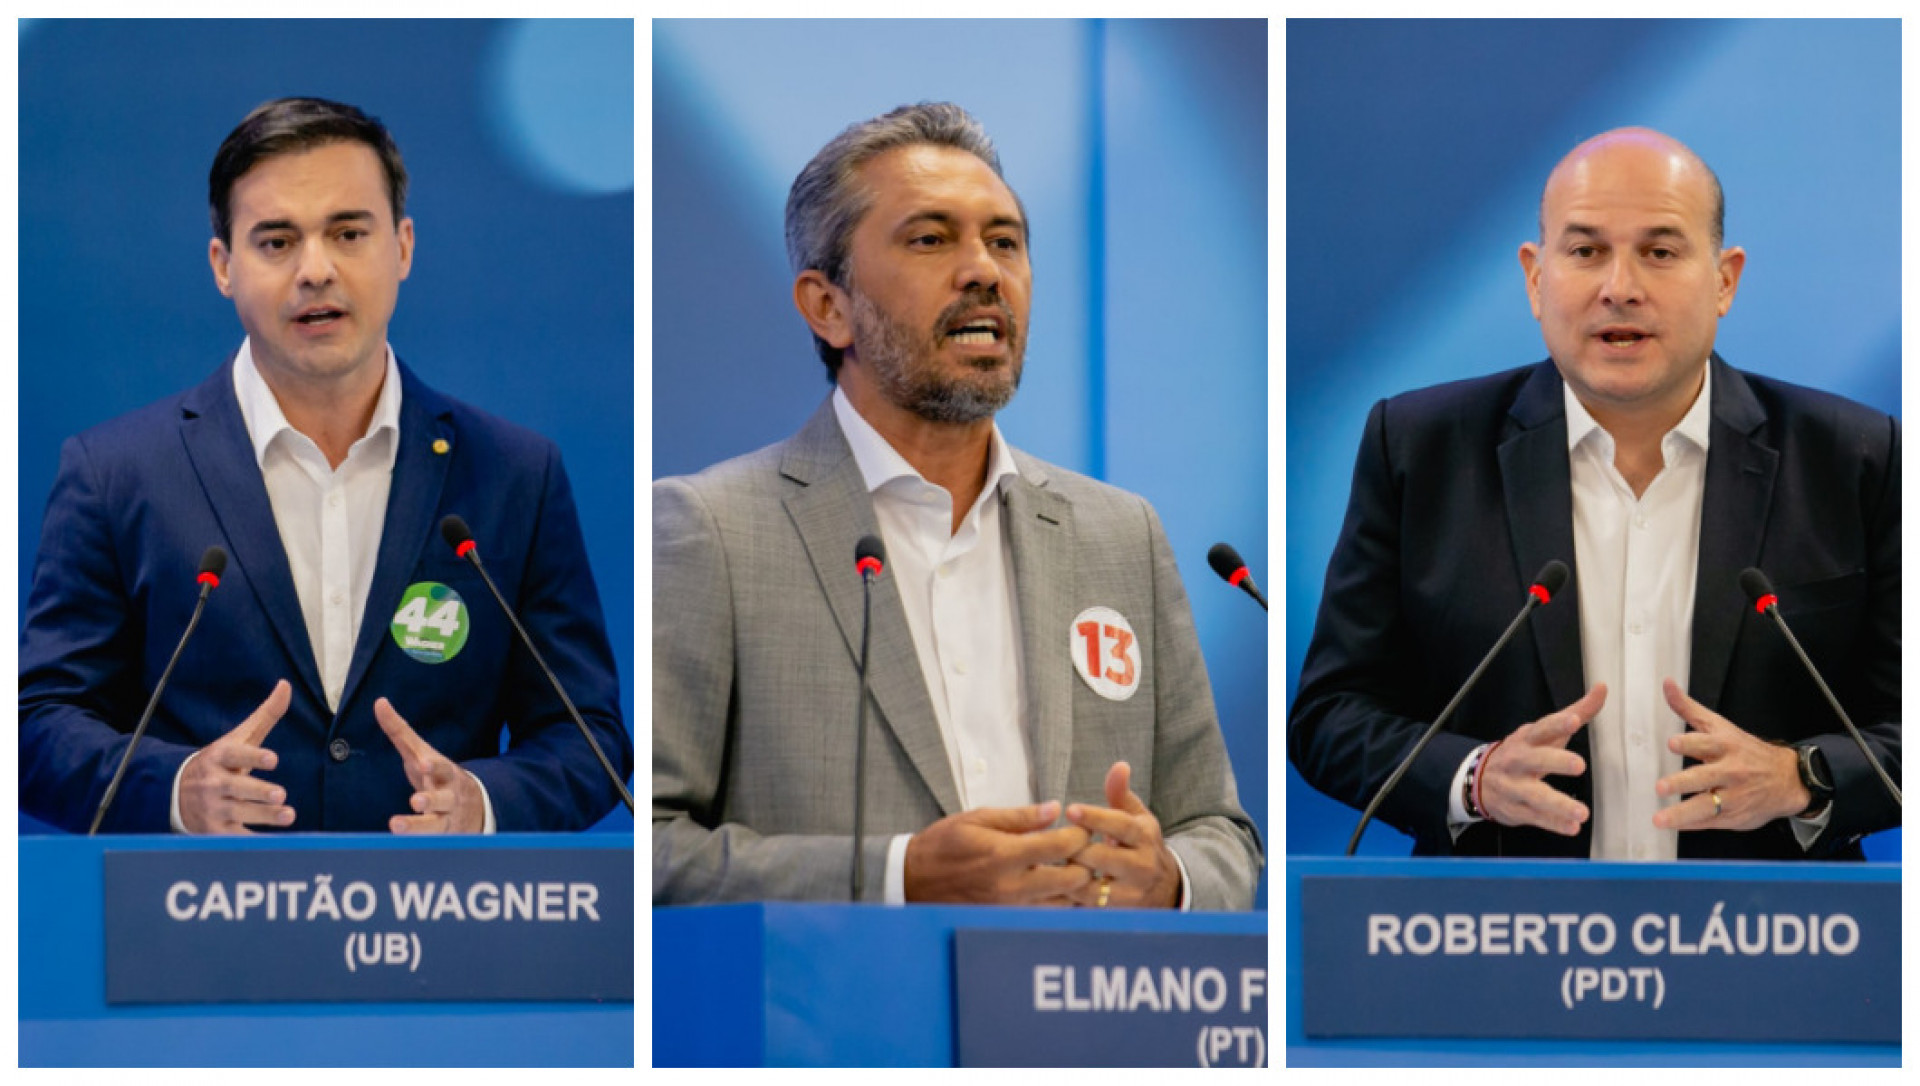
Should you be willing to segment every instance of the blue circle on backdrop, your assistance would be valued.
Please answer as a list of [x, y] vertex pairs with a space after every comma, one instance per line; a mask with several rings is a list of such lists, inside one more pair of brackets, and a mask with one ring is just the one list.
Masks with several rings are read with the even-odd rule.
[[528, 20], [508, 25], [492, 58], [490, 106], [493, 124], [511, 157], [542, 183], [569, 193], [596, 195], [630, 191], [634, 183], [633, 125], [634, 29], [631, 20]]

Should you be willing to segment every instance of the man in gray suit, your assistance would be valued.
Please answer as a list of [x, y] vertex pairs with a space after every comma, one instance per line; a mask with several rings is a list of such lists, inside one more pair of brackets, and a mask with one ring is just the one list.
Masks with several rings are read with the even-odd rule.
[[873, 900], [1234, 909], [1250, 907], [1263, 857], [1255, 827], [1240, 807], [1184, 591], [1158, 519], [1143, 499], [1012, 451], [992, 421], [1019, 384], [1031, 286], [1025, 213], [979, 124], [957, 106], [920, 104], [850, 127], [818, 153], [793, 184], [785, 219], [796, 301], [837, 390], [793, 439], [654, 488], [653, 861], [655, 904], [845, 897], [852, 860], [855, 732], [863, 606], [855, 544], [867, 534], [884, 539], [889, 565], [873, 582], [862, 895]]

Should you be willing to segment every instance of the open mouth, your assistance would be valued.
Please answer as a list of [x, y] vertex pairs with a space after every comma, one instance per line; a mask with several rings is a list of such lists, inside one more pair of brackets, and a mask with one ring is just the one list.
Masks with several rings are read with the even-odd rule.
[[1634, 345], [1650, 337], [1643, 333], [1635, 331], [1619, 330], [1609, 330], [1598, 334], [1598, 338], [1607, 345], [1617, 347], [1625, 347]]
[[969, 322], [947, 332], [947, 338], [957, 343], [967, 345], [992, 345], [1000, 340], [1002, 332], [998, 322], [986, 318]]
[[305, 312], [295, 318], [295, 322], [310, 327], [320, 327], [328, 325], [344, 317], [344, 311], [332, 308], [323, 307]]

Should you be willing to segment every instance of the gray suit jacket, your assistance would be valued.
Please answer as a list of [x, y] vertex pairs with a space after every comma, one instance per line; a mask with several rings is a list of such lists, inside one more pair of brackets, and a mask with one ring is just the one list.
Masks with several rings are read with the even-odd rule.
[[[790, 440], [653, 487], [653, 887], [655, 904], [845, 897], [849, 877], [862, 589], [853, 563], [857, 539], [880, 532], [868, 493], [829, 402]], [[1238, 799], [1184, 590], [1158, 519], [1142, 498], [1015, 453], [1021, 477], [1002, 497], [1016, 584], [1038, 798], [1104, 805], [1103, 780], [1112, 762], [1130, 762], [1133, 788], [1154, 813], [1189, 874], [1194, 908], [1248, 909], [1262, 862], [1261, 841]], [[873, 583], [864, 879], [868, 897], [881, 897], [888, 838], [916, 831], [963, 809], [891, 571]], [[1133, 626], [1142, 656], [1141, 688], [1127, 701], [1107, 701], [1080, 680], [1069, 653], [1069, 624], [1084, 609], [1098, 604], [1118, 610]]]

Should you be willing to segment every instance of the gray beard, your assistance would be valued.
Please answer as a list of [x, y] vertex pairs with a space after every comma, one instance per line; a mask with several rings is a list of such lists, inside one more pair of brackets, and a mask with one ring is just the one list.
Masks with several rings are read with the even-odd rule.
[[931, 356], [937, 345], [917, 341], [910, 330], [881, 311], [856, 290], [852, 294], [856, 357], [865, 365], [881, 393], [893, 404], [931, 422], [961, 424], [989, 419], [1009, 403], [1020, 382], [1023, 366], [1018, 347], [1012, 357], [1012, 380], [1004, 380], [996, 371], [980, 370], [973, 380], [946, 377]]

